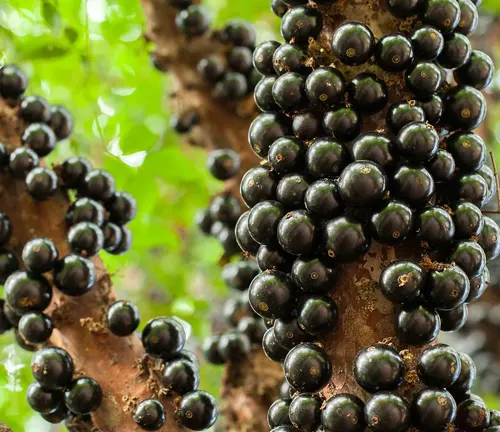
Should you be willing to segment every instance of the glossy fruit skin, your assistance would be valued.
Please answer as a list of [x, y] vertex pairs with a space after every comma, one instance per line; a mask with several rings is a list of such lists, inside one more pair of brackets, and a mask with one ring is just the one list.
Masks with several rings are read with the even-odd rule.
[[235, 231], [236, 240], [241, 250], [242, 251], [255, 256], [259, 248], [259, 245], [251, 236], [248, 229], [248, 222], [249, 212], [247, 211], [241, 215], [236, 224]]
[[181, 134], [185, 134], [190, 133], [194, 126], [195, 126], [199, 123], [200, 119], [198, 113], [194, 111], [190, 111], [177, 115], [172, 115], [170, 121], [170, 126], [176, 133]]
[[453, 34], [445, 36], [445, 41], [444, 48], [438, 59], [440, 65], [447, 69], [456, 69], [466, 64], [470, 58], [472, 49], [468, 37], [458, 33], [453, 33]]
[[104, 242], [104, 238], [102, 230], [96, 225], [90, 222], [81, 222], [71, 227], [68, 233], [68, 242], [73, 253], [79, 254], [87, 257], [95, 255], [102, 249]]
[[203, 35], [210, 27], [211, 21], [205, 8], [199, 5], [192, 5], [176, 14], [175, 23], [178, 29], [184, 33], [188, 37], [194, 37]]
[[9, 162], [9, 169], [15, 178], [20, 179], [25, 179], [29, 172], [34, 168], [38, 167], [39, 163], [39, 158], [37, 154], [31, 149], [24, 147], [19, 147], [14, 150], [10, 155]]
[[51, 128], [54, 132], [58, 140], [62, 140], [67, 138], [71, 135], [73, 127], [73, 119], [71, 114], [65, 107], [58, 105], [53, 105], [51, 108], [51, 118], [49, 124]]
[[31, 197], [36, 200], [43, 201], [48, 199], [54, 195], [57, 189], [58, 183], [57, 175], [52, 170], [38, 166], [29, 172], [26, 178], [26, 190]]
[[411, 38], [416, 57], [420, 60], [428, 61], [435, 60], [441, 53], [444, 47], [444, 38], [442, 33], [432, 26], [423, 26], [413, 31]]
[[277, 342], [274, 332], [274, 330], [271, 326], [265, 333], [263, 337], [262, 344], [264, 352], [269, 359], [275, 362], [283, 363], [289, 351], [286, 349]]
[[457, 0], [461, 10], [461, 17], [460, 22], [456, 29], [456, 31], [461, 33], [465, 35], [469, 35], [473, 33], [476, 29], [479, 21], [479, 17], [476, 5], [472, 1], [468, 0]]
[[4, 213], [0, 213], [0, 245], [4, 244], [9, 240], [12, 233], [12, 225], [10, 220], [8, 216]]
[[388, 169], [392, 167], [394, 161], [393, 152], [394, 145], [392, 141], [383, 134], [379, 133], [364, 133], [354, 140], [350, 147], [350, 150], [352, 155], [356, 161], [370, 161], [378, 164], [381, 168]]
[[302, 106], [306, 99], [305, 90], [305, 77], [295, 72], [288, 72], [278, 77], [273, 86], [272, 91], [273, 97], [277, 105], [285, 111], [295, 111]]
[[455, 173], [456, 166], [455, 161], [453, 157], [450, 153], [445, 150], [439, 149], [436, 154], [434, 158], [428, 163], [427, 168], [436, 182], [445, 181], [451, 179]]
[[323, 27], [323, 21], [322, 14], [316, 9], [300, 6], [299, 7], [293, 8], [286, 12], [281, 21], [281, 33], [284, 39], [289, 43], [292, 39], [297, 43], [307, 43], [310, 38], [317, 38]]
[[227, 225], [234, 226], [237, 221], [241, 215], [242, 211], [241, 206], [237, 199], [230, 195], [220, 195], [213, 198], [212, 202], [210, 203], [209, 210], [211, 218], [215, 221], [219, 221]]
[[298, 209], [303, 207], [305, 194], [310, 184], [309, 178], [300, 174], [295, 173], [291, 173], [282, 177], [282, 178], [278, 183], [276, 191], [276, 198], [286, 209]]
[[72, 412], [76, 414], [84, 415], [96, 410], [101, 404], [103, 395], [100, 385], [93, 379], [86, 377], [78, 378], [72, 381], [64, 394], [64, 403], [70, 410]]
[[203, 341], [202, 350], [204, 358], [210, 363], [216, 365], [221, 365], [225, 363], [225, 361], [222, 357], [218, 350], [218, 346], [220, 339], [220, 335], [217, 335], [208, 337]]
[[337, 177], [347, 164], [348, 157], [347, 153], [342, 143], [332, 138], [325, 138], [317, 138], [309, 147], [306, 154], [306, 161], [305, 161], [309, 174], [318, 179], [326, 177]]
[[148, 354], [160, 356], [166, 360], [173, 358], [179, 354], [183, 348], [186, 340], [186, 336], [183, 328], [178, 322], [173, 319], [165, 317], [162, 317], [149, 320], [142, 332], [142, 343], [145, 349]]
[[422, 5], [420, 1], [416, 0], [387, 0], [387, 6], [389, 10], [392, 15], [398, 18], [406, 18], [417, 14], [420, 10]]
[[344, 203], [354, 206], [369, 206], [374, 203], [381, 200], [385, 194], [387, 189], [387, 178], [384, 172], [378, 164], [370, 161], [356, 161], [347, 166], [340, 175], [338, 185], [340, 196]]
[[54, 326], [52, 320], [44, 314], [40, 312], [30, 312], [23, 315], [18, 324], [18, 329], [21, 336], [29, 343], [38, 344], [46, 342], [52, 334]]
[[21, 316], [16, 314], [5, 302], [3, 299], [0, 299], [0, 336], [9, 330], [14, 326], [18, 327], [17, 326]]
[[104, 170], [98, 169], [94, 169], [86, 174], [83, 181], [82, 186], [85, 196], [97, 200], [106, 201], [113, 197], [116, 190], [115, 181], [111, 174]]
[[291, 403], [289, 409], [289, 417], [292, 425], [297, 428], [306, 432], [314, 432], [320, 423], [321, 412], [320, 410], [322, 403], [321, 399], [309, 394], [303, 394], [294, 398]]
[[263, 77], [258, 83], [255, 88], [254, 95], [254, 99], [257, 106], [262, 112], [268, 112], [279, 111], [279, 107], [275, 102], [272, 93], [272, 88], [277, 78], [274, 76], [270, 76], [266, 77]]
[[298, 320], [299, 327], [309, 334], [316, 336], [329, 333], [331, 331], [336, 327], [339, 321], [339, 312], [336, 303], [328, 297], [324, 296], [310, 296], [304, 303], [299, 311]]
[[212, 426], [215, 422], [219, 413], [216, 402], [213, 396], [206, 392], [202, 391], [195, 391], [184, 395], [180, 403], [177, 415], [182, 425], [189, 429], [198, 431], [206, 429]]
[[294, 257], [288, 254], [278, 247], [270, 247], [265, 245], [261, 245], [256, 255], [257, 263], [261, 271], [272, 270], [279, 270], [283, 272], [289, 272], [292, 267], [294, 261]]
[[461, 367], [461, 360], [459, 355], [454, 349], [447, 345], [443, 344], [438, 344], [426, 348], [421, 354], [418, 360], [418, 373], [420, 378], [426, 385], [430, 387], [449, 388], [455, 383], [460, 375]]
[[291, 276], [294, 283], [303, 291], [309, 293], [324, 293], [333, 288], [335, 283], [337, 273], [336, 269], [326, 264], [324, 260], [317, 258], [308, 259], [304, 258], [297, 258], [293, 264], [291, 271]]
[[440, 120], [443, 114], [444, 106], [443, 100], [436, 94], [434, 94], [429, 97], [425, 97], [417, 102], [417, 106], [421, 107], [425, 114], [426, 121], [432, 125], [436, 125]]
[[447, 33], [451, 32], [459, 25], [461, 13], [459, 4], [454, 0], [429, 0], [426, 4], [426, 9], [421, 20], [426, 24], [431, 25], [437, 28], [443, 33]]
[[460, 267], [456, 266], [446, 268], [442, 271], [432, 271], [430, 272], [426, 295], [429, 305], [439, 310], [451, 310], [463, 304], [469, 295], [470, 289], [470, 285], [468, 277]]
[[277, 181], [265, 166], [259, 166], [251, 169], [243, 176], [240, 187], [240, 193], [246, 205], [250, 208], [256, 206], [259, 202], [274, 199], [277, 185]]
[[486, 183], [488, 191], [486, 199], [488, 203], [496, 192], [496, 183], [495, 176], [492, 169], [487, 165], [485, 164], [479, 169], [477, 173], [486, 181]]
[[490, 272], [486, 266], [482, 273], [470, 278], [470, 291], [469, 295], [466, 300], [467, 303], [471, 303], [480, 298], [488, 287], [490, 283]]
[[64, 161], [61, 167], [61, 176], [63, 180], [65, 186], [71, 188], [78, 187], [81, 183], [88, 172], [92, 170], [92, 166], [90, 162], [86, 159], [81, 157], [73, 157]]
[[225, 27], [221, 30], [220, 38], [221, 42], [227, 44], [231, 44], [238, 46], [248, 47], [253, 49], [255, 46], [256, 35], [255, 30], [251, 23], [244, 20], [238, 19], [232, 19], [226, 23]]
[[476, 378], [476, 367], [473, 361], [470, 356], [464, 353], [459, 353], [460, 360], [461, 366], [460, 373], [458, 378], [455, 382], [448, 390], [456, 397], [464, 394], [468, 392], [472, 387]]
[[339, 71], [333, 68], [320, 67], [311, 72], [306, 79], [305, 88], [306, 94], [310, 102], [315, 105], [321, 107], [331, 107], [340, 102], [345, 90], [345, 79]]
[[4, 97], [10, 99], [16, 99], [20, 97], [25, 92], [28, 85], [28, 80], [27, 78], [20, 68], [12, 64], [3, 66], [0, 70], [0, 94]]
[[[119, 255], [124, 253], [130, 249], [132, 241], [132, 234], [130, 230], [127, 226], [120, 226], [121, 234], [120, 240], [117, 247], [112, 250], [108, 249], [107, 248], [107, 252], [114, 255]], [[219, 237], [219, 241], [225, 250], [224, 243]], [[233, 235], [234, 235], [234, 231], [230, 230]], [[234, 237], [231, 239], [234, 240]]]
[[[499, 426], [500, 424], [500, 411], [496, 410], [490, 410], [490, 427]], [[498, 432], [495, 428], [495, 430], [491, 432]]]
[[413, 48], [411, 43], [405, 36], [395, 33], [383, 36], [378, 42], [375, 49], [375, 59], [379, 66], [386, 71], [397, 72], [405, 70], [409, 65], [413, 59]]
[[452, 90], [448, 93], [445, 102], [445, 111], [446, 121], [453, 127], [459, 129], [472, 130], [478, 127], [485, 119], [487, 109], [487, 105], [483, 95], [477, 90], [470, 86], [459, 86]]
[[413, 122], [403, 127], [398, 134], [396, 144], [400, 152], [411, 161], [417, 163], [425, 162], [433, 157], [437, 153], [439, 142], [439, 136], [433, 127], [423, 122]]
[[63, 349], [55, 347], [47, 347], [41, 349], [35, 353], [31, 361], [31, 370], [36, 381], [44, 388], [50, 390], [63, 390], [71, 381], [74, 369], [73, 362], [69, 354]]
[[162, 386], [181, 395], [191, 391], [197, 390], [199, 385], [199, 370], [194, 364], [186, 360], [178, 359], [167, 363], [161, 377]]
[[414, 168], [406, 166], [402, 166], [394, 172], [393, 181], [393, 189], [391, 192], [400, 199], [414, 207], [420, 207], [428, 203], [434, 193], [435, 189], [434, 181], [430, 173], [424, 168]]
[[385, 268], [380, 277], [380, 289], [383, 295], [392, 302], [398, 304], [410, 304], [416, 301], [425, 285], [426, 281], [426, 275], [420, 266], [410, 261], [400, 261], [391, 264]]
[[[476, 206], [468, 202], [461, 202], [455, 207], [453, 217], [456, 231], [455, 236], [459, 238], [469, 238], [478, 235], [483, 228], [485, 220], [480, 209]], [[480, 245], [484, 248], [484, 245]]]
[[246, 77], [242, 73], [236, 72], [230, 72], [225, 74], [222, 78], [216, 85], [214, 94], [218, 98], [226, 100], [237, 100], [245, 96], [249, 91], [249, 83]]
[[366, 403], [364, 410], [365, 421], [368, 427], [374, 432], [402, 432], [408, 429], [410, 419], [410, 408], [407, 402], [399, 396], [388, 392], [379, 392], [371, 397]]
[[267, 416], [268, 424], [271, 430], [272, 429], [279, 426], [288, 425], [292, 425], [289, 416], [289, 410], [291, 399], [287, 398], [285, 399], [279, 399], [274, 402], [269, 408]]
[[257, 204], [250, 212], [248, 220], [248, 226], [250, 234], [254, 239], [254, 240], [260, 244], [272, 245], [276, 243], [277, 230], [281, 219], [284, 215], [284, 208], [282, 204], [277, 201], [264, 201]]
[[358, 75], [348, 84], [346, 89], [351, 103], [360, 111], [367, 114], [373, 114], [382, 110], [388, 102], [388, 88], [384, 81], [378, 79], [375, 75], [368, 73], [362, 73]]
[[281, 0], [271, 0], [271, 9], [274, 14], [280, 18], [284, 16], [284, 15], [288, 9], [287, 5]]
[[[493, 78], [494, 72], [494, 64], [491, 58], [482, 51], [473, 50], [467, 63], [458, 69], [454, 71], [454, 77], [459, 85], [468, 85], [480, 90], [481, 90], [489, 86]], [[465, 2], [468, 0], [460, 0]]]
[[438, 311], [441, 321], [441, 331], [445, 332], [449, 332], [456, 331], [462, 328], [466, 322], [468, 317], [468, 309], [466, 304], [462, 305], [449, 311]]
[[325, 351], [316, 345], [311, 343], [302, 343], [291, 349], [287, 355], [284, 364], [285, 377], [290, 384], [300, 392], [315, 392], [320, 390], [327, 384], [331, 377], [332, 373], [332, 366]]
[[323, 120], [323, 129], [328, 133], [332, 135], [336, 138], [342, 141], [351, 141], [359, 135], [362, 127], [363, 121], [361, 115], [353, 108], [342, 104], [337, 106], [332, 110], [325, 113]]
[[20, 113], [23, 119], [29, 123], [33, 123], [37, 122], [46, 123], [50, 120], [50, 105], [44, 98], [37, 96], [30, 95], [23, 98], [20, 105]]
[[62, 392], [58, 391], [49, 391], [41, 387], [39, 383], [35, 382], [29, 385], [27, 391], [27, 399], [28, 403], [32, 409], [42, 414], [48, 414], [54, 411], [59, 407], [62, 402], [63, 396]]
[[221, 79], [225, 72], [225, 66], [219, 56], [215, 55], [211, 55], [207, 57], [200, 60], [197, 66], [197, 72], [199, 73], [203, 80], [214, 83]]
[[359, 351], [354, 361], [354, 375], [357, 382], [362, 388], [371, 393], [386, 390], [394, 390], [402, 383], [405, 371], [405, 365], [402, 358], [392, 347], [382, 344], [375, 344], [364, 348]]
[[69, 410], [63, 403], [56, 408], [56, 410], [48, 414], [41, 414], [41, 416], [45, 421], [53, 424], [57, 424], [62, 422], [66, 419], [67, 419], [69, 415]]
[[425, 113], [423, 109], [417, 105], [406, 103], [408, 102], [401, 102], [391, 105], [387, 114], [387, 124], [391, 133], [396, 135], [400, 132], [402, 128], [411, 123], [416, 122], [424, 122], [426, 119]]
[[383, 244], [395, 245], [403, 243], [411, 232], [413, 227], [413, 213], [410, 207], [401, 201], [395, 200], [389, 200], [382, 203], [382, 207], [376, 210], [371, 216], [369, 225], [371, 234], [376, 241]]
[[44, 277], [36, 277], [22, 271], [16, 271], [9, 276], [4, 286], [4, 291], [5, 299], [9, 306], [18, 314], [23, 314], [34, 311], [44, 311], [48, 306], [52, 298], [52, 288]]
[[341, 261], [347, 262], [352, 261], [361, 256], [371, 247], [371, 239], [366, 228], [362, 223], [350, 216], [341, 216], [327, 222], [324, 227], [323, 233], [325, 241], [324, 247], [325, 251], [331, 258], [335, 258]]
[[434, 247], [440, 245], [450, 242], [454, 238], [455, 232], [455, 226], [451, 215], [441, 207], [433, 206], [422, 209], [424, 210], [418, 215], [416, 222], [417, 239], [427, 242], [430, 247]]
[[305, 194], [304, 199], [304, 203], [307, 211], [315, 216], [323, 218], [332, 218], [340, 212], [341, 208], [341, 203], [336, 181], [329, 179], [320, 179], [310, 185]]
[[263, 323], [261, 319], [250, 317], [243, 317], [239, 322], [237, 327], [237, 331], [248, 337], [251, 343], [261, 344], [266, 328]]
[[9, 251], [4, 249], [0, 249], [0, 284], [5, 284], [5, 282], [10, 275], [19, 269], [19, 264], [15, 255]]
[[374, 51], [375, 47], [375, 38], [368, 26], [358, 22], [347, 22], [338, 27], [333, 35], [332, 44], [333, 53], [346, 65], [359, 65], [364, 63], [370, 58]]
[[132, 334], [137, 328], [140, 322], [140, 314], [136, 305], [130, 302], [122, 300], [119, 300], [110, 305], [107, 312], [106, 319], [107, 327], [114, 335], [123, 337]]
[[356, 396], [351, 394], [339, 394], [328, 400], [321, 414], [321, 425], [328, 431], [360, 432], [364, 431], [366, 426], [364, 418], [364, 402]]
[[280, 45], [280, 43], [276, 41], [270, 40], [271, 41], [266, 41], [258, 45], [255, 49], [253, 53], [253, 65], [257, 71], [266, 76], [271, 76], [275, 74], [275, 71], [273, 65], [273, 56], [276, 50]]
[[273, 55], [273, 65], [276, 74], [281, 75], [287, 72], [295, 72], [303, 74], [307, 74], [311, 71], [310, 67], [306, 67], [305, 63], [308, 57], [304, 49], [299, 46], [285, 43], [278, 47]]
[[470, 202], [481, 208], [487, 203], [489, 189], [485, 179], [481, 175], [473, 173], [474, 174], [465, 174], [461, 175], [458, 179], [458, 197], [463, 200]]
[[251, 147], [256, 155], [262, 158], [267, 156], [270, 146], [279, 138], [288, 134], [289, 130], [286, 119], [279, 114], [264, 113], [258, 116], [252, 123], [249, 128], [248, 139]]
[[245, 74], [250, 72], [253, 66], [252, 52], [249, 48], [241, 46], [234, 46], [229, 52], [226, 56], [229, 68], [233, 71], [238, 72]]
[[415, 418], [418, 425], [425, 430], [438, 432], [446, 429], [449, 424], [452, 424], [455, 419], [457, 411], [457, 407], [452, 395], [443, 389], [435, 389], [427, 388], [418, 393], [413, 403], [413, 409], [415, 413]]
[[486, 145], [479, 135], [469, 132], [456, 132], [446, 140], [447, 149], [453, 156], [457, 165], [461, 171], [466, 172], [477, 171], [482, 167], [486, 159]]
[[46, 125], [42, 123], [33, 123], [26, 128], [21, 138], [21, 143], [25, 146], [32, 149], [38, 156], [42, 157], [47, 155], [55, 149], [56, 138], [53, 131]]
[[311, 218], [305, 210], [295, 210], [286, 214], [279, 223], [277, 231], [277, 237], [279, 245], [288, 253], [294, 255], [301, 255], [306, 254], [312, 251], [316, 245], [317, 234], [317, 230], [313, 220]]
[[259, 271], [257, 264], [253, 261], [237, 261], [236, 262], [227, 264], [223, 269], [222, 273], [222, 277], [227, 286], [232, 289], [239, 291], [245, 291], [249, 286], [254, 277], [258, 275]]
[[218, 343], [218, 350], [221, 356], [225, 361], [230, 362], [236, 362], [244, 360], [249, 353], [251, 349], [250, 341], [247, 336], [239, 332], [229, 332], [221, 335]]
[[439, 88], [441, 86], [442, 80], [441, 72], [438, 66], [433, 63], [427, 62], [419, 62], [408, 69], [405, 73], [406, 86], [419, 98], [431, 97]]
[[450, 260], [454, 262], [470, 277], [474, 276], [481, 273], [484, 270], [486, 262], [486, 256], [481, 246], [473, 241], [461, 241], [456, 246], [450, 256]]
[[133, 415], [134, 420], [143, 430], [154, 431], [159, 429], [166, 423], [166, 410], [158, 399], [147, 399], [140, 402], [135, 409]]
[[71, 205], [66, 215], [66, 223], [70, 226], [80, 222], [86, 221], [94, 223], [99, 226], [104, 225], [105, 215], [105, 209], [99, 202], [86, 198], [80, 198]]
[[276, 270], [269, 270], [268, 272], [262, 273], [255, 277], [249, 288], [249, 298], [251, 307], [258, 315], [268, 318], [277, 318], [289, 315], [293, 303], [295, 292], [294, 286], [289, 278], [286, 274]]
[[[110, 214], [110, 221], [120, 225], [126, 224], [130, 222], [135, 218], [137, 211], [137, 204], [135, 198], [130, 194], [126, 192], [122, 191], [117, 191], [114, 195], [109, 202], [106, 203], [106, 207]], [[209, 161], [210, 159], [210, 153], [209, 155]]]
[[318, 136], [323, 135], [322, 126], [322, 117], [321, 113], [311, 110], [304, 110], [294, 116], [292, 124], [292, 130], [294, 135], [301, 140], [306, 142], [312, 140]]
[[53, 269], [58, 257], [58, 251], [54, 243], [50, 239], [44, 238], [37, 238], [32, 240], [31, 240], [24, 246], [22, 254], [22, 261], [28, 271], [39, 275]]
[[489, 217], [483, 216], [484, 224], [480, 232], [478, 242], [481, 247], [484, 251], [487, 260], [490, 261], [496, 259], [500, 254], [500, 229], [497, 223]]
[[455, 425], [461, 429], [473, 432], [478, 432], [482, 431], [489, 426], [490, 420], [490, 413], [484, 402], [480, 399], [471, 398], [460, 403], [457, 408], [456, 419]]
[[91, 290], [96, 281], [96, 270], [94, 264], [89, 260], [83, 257], [76, 255], [67, 255], [56, 264], [54, 271], [54, 282], [57, 288], [65, 294], [69, 296], [82, 296]]
[[396, 319], [396, 329], [400, 340], [409, 345], [416, 346], [421, 346], [435, 340], [438, 335], [440, 328], [440, 317], [434, 309], [423, 306], [403, 307], [397, 314]]

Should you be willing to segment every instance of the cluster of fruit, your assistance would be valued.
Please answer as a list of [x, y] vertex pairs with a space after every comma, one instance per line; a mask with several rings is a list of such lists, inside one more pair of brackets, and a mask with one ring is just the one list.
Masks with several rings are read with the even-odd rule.
[[[100, 406], [103, 396], [102, 389], [96, 381], [88, 377], [73, 378], [73, 361], [67, 351], [48, 345], [55, 325], [49, 314], [44, 313], [52, 301], [53, 289], [49, 279], [59, 291], [68, 296], [77, 297], [87, 294], [95, 285], [97, 277], [95, 265], [89, 258], [95, 255], [102, 249], [113, 254], [121, 254], [129, 249], [132, 237], [127, 225], [136, 215], [136, 201], [129, 193], [116, 191], [114, 178], [105, 171], [93, 168], [87, 160], [79, 157], [70, 158], [54, 170], [39, 167], [41, 157], [48, 155], [54, 148], [56, 140], [68, 137], [72, 127], [71, 115], [62, 107], [51, 107], [43, 98], [32, 96], [21, 98], [27, 87], [27, 79], [20, 69], [13, 65], [7, 65], [0, 69], [0, 93], [18, 112], [27, 125], [22, 136], [22, 146], [9, 153], [5, 145], [0, 143], [1, 167], [16, 179], [25, 180], [27, 193], [35, 200], [48, 200], [59, 190], [75, 190], [76, 198], [66, 213], [67, 239], [71, 253], [61, 258], [54, 242], [47, 238], [33, 238], [24, 245], [20, 262], [14, 253], [7, 249], [0, 250], [0, 283], [4, 285], [5, 300], [0, 300], [0, 334], [14, 327], [16, 339], [22, 347], [35, 353], [32, 362], [32, 372], [37, 382], [29, 386], [27, 396], [30, 406], [52, 424], [65, 421], [70, 430], [74, 420], [90, 422], [89, 414]], [[159, 379], [164, 390], [182, 396], [175, 414], [181, 424], [193, 430], [203, 430], [213, 425], [218, 415], [215, 399], [206, 392], [198, 391], [199, 377], [199, 365], [195, 355], [183, 349], [186, 337], [182, 326], [174, 320], [162, 317], [154, 319], [147, 323], [142, 333], [142, 340], [146, 353], [164, 360]], [[140, 318], [138, 308], [132, 303], [121, 300], [109, 305], [106, 316], [106, 328], [117, 337], [132, 335], [139, 326]], [[144, 430], [159, 430], [166, 422], [166, 410], [158, 399], [147, 399], [138, 404], [133, 413], [135, 422]], [[8, 215], [0, 212], [0, 246], [7, 246], [12, 234], [12, 223]]]
[[[235, 226], [243, 210], [241, 205], [237, 198], [228, 193], [224, 193], [213, 198], [208, 208], [202, 210], [197, 214], [195, 219], [198, 227], [205, 234], [215, 237], [219, 242], [223, 248], [226, 256], [230, 257], [241, 252], [236, 241], [235, 230]], [[228, 180], [234, 177], [239, 173], [240, 167], [240, 159], [238, 154], [230, 149], [219, 149], [210, 151], [207, 161], [207, 168], [214, 177], [220, 180]]]
[[[413, 401], [416, 416], [402, 397], [392, 392], [403, 382], [405, 367], [400, 353], [383, 344], [364, 348], [353, 363], [355, 376], [360, 387], [375, 394], [364, 404], [353, 395], [341, 395], [329, 400], [333, 408], [319, 410], [323, 402], [314, 396], [329, 383], [334, 368], [320, 342], [339, 322], [338, 306], [326, 295], [334, 290], [339, 266], [360, 259], [370, 248], [373, 240], [386, 246], [410, 248], [418, 262], [408, 260], [391, 263], [380, 276], [380, 290], [395, 306], [397, 335], [404, 345], [422, 346], [435, 340], [440, 330], [451, 331], [460, 328], [467, 318], [467, 304], [479, 298], [489, 284], [486, 262], [500, 255], [500, 228], [481, 210], [496, 193], [495, 173], [486, 165], [487, 153], [483, 140], [473, 132], [486, 117], [486, 102], [480, 91], [493, 80], [493, 63], [485, 53], [472, 50], [468, 37], [478, 23], [477, 5], [469, 0], [387, 0], [387, 10], [396, 18], [404, 18], [406, 27], [377, 39], [368, 25], [353, 20], [333, 25], [338, 16], [332, 1], [325, 0], [309, 6], [305, 0], [282, 0], [271, 5], [282, 19], [281, 32], [286, 42], [267, 41], [254, 50], [254, 67], [264, 76], [255, 89], [255, 101], [262, 112], [249, 129], [249, 145], [264, 162], [243, 175], [240, 194], [250, 210], [241, 216], [235, 237], [246, 254], [254, 255], [262, 272], [250, 283], [249, 300], [253, 310], [272, 326], [263, 337], [263, 348], [270, 359], [282, 363], [286, 379], [295, 392], [293, 400], [279, 401], [268, 412], [272, 431], [315, 431], [320, 423], [326, 432], [365, 430], [399, 432], [413, 426], [439, 431], [454, 423], [462, 431], [477, 431], [493, 426], [485, 403], [467, 393], [469, 385], [454, 391], [455, 381], [473, 381], [472, 360], [455, 353], [451, 382], [437, 383], [425, 376], [426, 349], [420, 360], [420, 379], [426, 387]], [[395, 378], [389, 386], [375, 384], [381, 376]], [[319, 38], [324, 26], [331, 35]]]

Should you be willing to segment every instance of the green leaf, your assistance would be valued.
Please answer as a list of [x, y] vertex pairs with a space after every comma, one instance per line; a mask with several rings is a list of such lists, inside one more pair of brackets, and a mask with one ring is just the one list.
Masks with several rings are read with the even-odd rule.
[[20, 56], [22, 60], [34, 60], [43, 58], [45, 59], [62, 57], [67, 55], [71, 51], [66, 47], [59, 46], [55, 44], [44, 45], [31, 47], [24, 52]]
[[57, 9], [50, 1], [46, 0], [42, 0], [42, 14], [44, 19], [47, 24], [54, 32], [58, 32], [61, 27], [61, 21], [62, 23], [61, 17]]
[[72, 44], [78, 39], [78, 31], [72, 27], [68, 26], [65, 26], [64, 30], [64, 34], [67, 40]]

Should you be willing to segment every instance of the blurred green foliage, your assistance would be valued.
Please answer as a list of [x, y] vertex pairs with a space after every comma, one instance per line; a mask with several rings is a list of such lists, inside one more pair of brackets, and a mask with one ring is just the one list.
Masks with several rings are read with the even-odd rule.
[[[200, 340], [210, 332], [213, 305], [221, 304], [228, 291], [220, 281], [220, 268], [216, 265], [222, 252], [216, 241], [201, 236], [193, 226], [193, 219], [197, 210], [207, 205], [210, 196], [221, 188], [221, 184], [210, 177], [205, 169], [205, 154], [199, 150], [181, 147], [179, 140], [169, 129], [168, 107], [164, 106], [165, 89], [169, 86], [168, 79], [149, 65], [148, 52], [151, 48], [142, 37], [144, 23], [139, 0], [0, 0], [0, 64], [18, 63], [30, 77], [29, 94], [39, 94], [51, 102], [65, 104], [74, 114], [76, 125], [72, 138], [61, 143], [50, 158], [53, 163], [76, 154], [90, 157], [95, 165], [108, 170], [115, 176], [118, 187], [132, 193], [138, 199], [139, 215], [130, 226], [135, 236], [131, 252], [119, 257], [102, 254], [120, 295], [138, 303], [144, 322], [156, 315], [175, 315], [193, 326], [188, 348], [198, 351]], [[12, 334], [0, 336], [0, 419], [12, 427], [14, 431], [43, 432], [63, 430], [46, 423], [30, 409], [25, 401], [25, 390], [31, 379], [29, 367], [30, 356], [12, 343]], [[269, 11], [269, 0], [230, 2], [226, 0], [205, 0], [218, 26], [231, 17], [241, 17], [251, 21], [257, 26], [260, 40], [277, 37], [278, 21]], [[202, 387], [214, 393], [218, 392], [221, 369], [205, 365], [202, 369]], [[483, 8], [500, 14], [500, 0], [484, 0]]]
[[[143, 39], [144, 21], [139, 0], [0, 0], [0, 64], [13, 63], [20, 65], [30, 78], [29, 94], [41, 95], [53, 103], [61, 103], [69, 108], [75, 119], [75, 132], [70, 139], [60, 143], [57, 150], [49, 157], [52, 163], [77, 154], [90, 157], [95, 165], [110, 171], [116, 179], [118, 188], [130, 191], [138, 200], [139, 214], [130, 227], [135, 235], [132, 250], [121, 257], [101, 254], [109, 268], [120, 296], [136, 302], [141, 310], [143, 323], [155, 315], [174, 315], [191, 324], [192, 333], [187, 347], [198, 351], [200, 342], [210, 331], [213, 304], [221, 304], [228, 293], [221, 281], [218, 263], [222, 250], [216, 241], [202, 236], [193, 226], [194, 213], [208, 204], [210, 196], [221, 189], [222, 184], [210, 177], [205, 168], [205, 153], [200, 150], [182, 147], [177, 136], [170, 131], [168, 109], [164, 104], [168, 78], [151, 67], [148, 53], [152, 47]], [[44, 432], [64, 429], [46, 423], [30, 409], [25, 401], [25, 389], [32, 379], [29, 367], [30, 355], [13, 344], [12, 333], [0, 337], [0, 418], [16, 432]], [[271, 27], [278, 22], [268, 11], [268, 0], [227, 4], [214, 0], [208, 3], [215, 23], [219, 24], [232, 17], [246, 17], [259, 23], [262, 38], [269, 37]], [[201, 387], [217, 394], [222, 368], [203, 366]]]

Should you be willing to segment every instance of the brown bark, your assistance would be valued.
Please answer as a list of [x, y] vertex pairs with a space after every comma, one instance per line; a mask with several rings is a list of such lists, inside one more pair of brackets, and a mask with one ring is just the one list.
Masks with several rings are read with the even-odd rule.
[[[97, 281], [91, 292], [81, 297], [67, 297], [54, 288], [53, 300], [47, 312], [53, 318], [56, 328], [50, 342], [68, 351], [75, 363], [75, 375], [88, 376], [94, 379], [101, 385], [104, 396], [102, 405], [92, 416], [95, 427], [104, 432], [140, 431], [132, 419], [133, 404], [153, 396], [158, 388], [149, 376], [151, 368], [139, 368], [139, 362], [145, 355], [140, 339], [136, 336], [119, 338], [106, 331], [103, 321], [103, 317], [108, 305], [117, 298], [108, 273], [101, 260], [96, 257], [92, 259], [97, 269]], [[13, 234], [7, 246], [11, 250], [19, 257], [26, 242], [36, 237], [47, 237], [54, 241], [61, 257], [69, 252], [66, 240], [67, 229], [64, 220], [69, 203], [68, 199], [61, 190], [49, 201], [42, 202], [33, 200], [25, 191], [23, 181], [16, 180], [8, 173], [1, 173], [0, 178], [0, 211], [6, 213], [12, 222]], [[19, 119], [17, 108], [9, 107], [4, 100], [0, 98], [0, 141], [5, 143], [10, 151], [20, 145], [20, 136], [25, 126]], [[161, 431], [181, 431], [186, 429], [177, 425], [174, 412], [174, 398], [165, 396], [162, 400], [167, 410], [167, 424]]]

